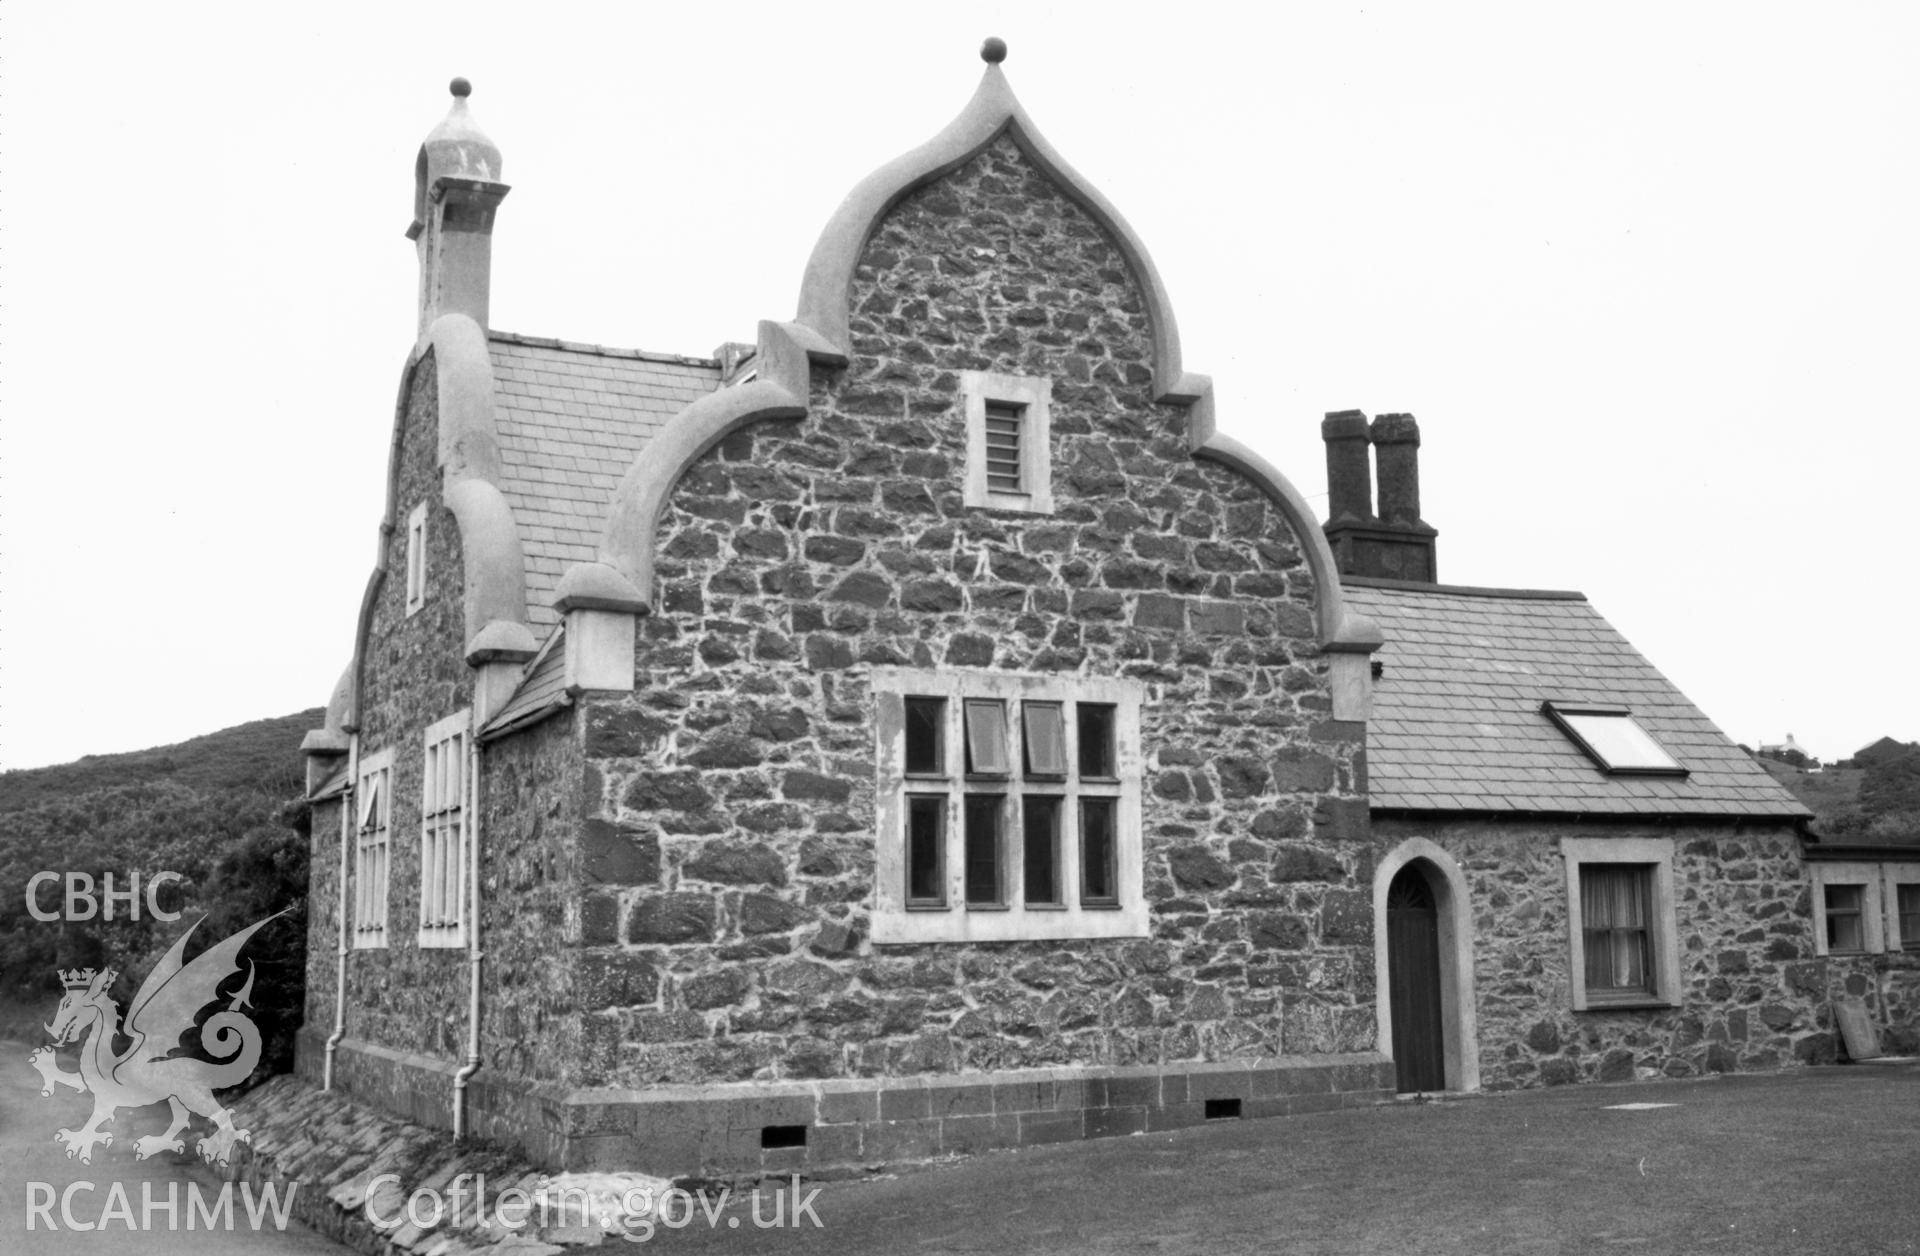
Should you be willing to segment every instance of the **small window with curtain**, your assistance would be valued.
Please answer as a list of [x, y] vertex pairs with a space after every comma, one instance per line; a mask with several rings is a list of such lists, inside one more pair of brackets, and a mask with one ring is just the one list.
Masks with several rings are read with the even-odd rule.
[[1682, 987], [1674, 881], [1675, 846], [1672, 838], [1634, 837], [1583, 838], [1563, 837], [1559, 842], [1565, 867], [1570, 959], [1569, 984], [1573, 1010], [1673, 1007], [1679, 1002]]
[[1920, 950], [1920, 883], [1897, 884], [1896, 897], [1901, 944], [1903, 950]]
[[1584, 949], [1584, 978], [1589, 999], [1653, 994], [1652, 868], [1629, 865], [1583, 865], [1581, 869], [1581, 903]]

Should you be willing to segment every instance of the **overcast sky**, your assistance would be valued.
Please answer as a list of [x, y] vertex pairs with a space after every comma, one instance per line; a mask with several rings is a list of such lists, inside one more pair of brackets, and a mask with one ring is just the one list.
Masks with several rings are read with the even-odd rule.
[[1180, 319], [1187, 368], [1215, 377], [1221, 428], [1265, 453], [1324, 512], [1324, 411], [1414, 412], [1423, 429], [1422, 494], [1445, 582], [1581, 590], [1736, 741], [1796, 739], [1831, 758], [1884, 734], [1920, 739], [1920, 667], [1913, 654], [1920, 261], [1920, 4], [1760, 4], [872, 5], [169, 5], [11, 0], [5, 8], [0, 223], [0, 767], [150, 746], [324, 702], [345, 661], [374, 551], [397, 382], [415, 333], [415, 254], [408, 240], [414, 155], [463, 74], [512, 186], [495, 228], [493, 322], [499, 330], [698, 355], [792, 313], [810, 247], [840, 199], [867, 171], [938, 132], [974, 90], [982, 36], [1007, 39], [1009, 81], [1049, 141], [1120, 208], [1154, 256]]

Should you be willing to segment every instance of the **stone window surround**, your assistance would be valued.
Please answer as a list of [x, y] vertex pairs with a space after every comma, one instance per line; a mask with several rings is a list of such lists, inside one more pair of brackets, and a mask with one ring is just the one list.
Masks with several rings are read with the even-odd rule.
[[[1868, 861], [1815, 862], [1809, 865], [1812, 876], [1813, 933], [1816, 956], [1882, 953], [1901, 949], [1897, 895], [1898, 875], [1877, 862]], [[1830, 885], [1858, 885], [1864, 888], [1862, 917], [1863, 951], [1829, 952], [1825, 888]], [[1920, 882], [1920, 872], [1916, 872], [1906, 883]]]
[[424, 604], [425, 587], [427, 502], [423, 500], [414, 507], [408, 517], [405, 563], [405, 614], [409, 616], [421, 609]]
[[[388, 749], [360, 756], [352, 801], [354, 808], [353, 949], [386, 949], [388, 911], [392, 861], [392, 751]], [[379, 817], [376, 830], [381, 836], [372, 840], [363, 839], [360, 812], [366, 805], [365, 796], [369, 783], [378, 780], [378, 792], [374, 803]]]
[[[470, 736], [472, 712], [468, 708], [428, 726], [423, 738], [421, 808], [419, 924], [416, 943], [423, 949], [466, 947], [465, 909], [467, 826], [471, 821], [466, 737]], [[441, 840], [451, 839], [455, 869], [453, 888], [453, 923], [429, 928], [427, 923], [430, 868], [434, 865], [431, 847], [437, 834]], [[428, 778], [435, 748], [453, 744], [460, 761], [457, 777], [461, 796], [451, 804], [456, 818], [451, 826], [442, 825], [436, 835], [434, 816], [429, 809], [434, 801], [434, 791]]]
[[[1140, 712], [1146, 689], [1141, 682], [1119, 678], [1052, 674], [1027, 674], [966, 668], [920, 669], [878, 667], [871, 676], [876, 708], [876, 849], [872, 941], [877, 944], [1089, 939], [1149, 936], [1149, 920], [1143, 893]], [[1103, 703], [1115, 707], [1115, 764], [1118, 781], [1116, 852], [1117, 907], [1082, 907], [1073, 893], [1066, 907], [1026, 908], [1015, 894], [1007, 907], [969, 909], [953, 880], [959, 861], [948, 860], [950, 892], [948, 907], [907, 909], [905, 879], [905, 698], [910, 695], [945, 698], [952, 713], [967, 698], [996, 698], [1012, 705], [1022, 700]], [[957, 773], [949, 778], [948, 843], [957, 841], [967, 778]], [[1078, 842], [1064, 840], [1060, 876], [1070, 888], [1079, 884]], [[1009, 757], [1019, 762], [1019, 720], [1008, 719]], [[1075, 720], [1066, 720], [1068, 763], [1075, 762]], [[1070, 815], [1079, 792], [1071, 774], [1064, 785]], [[1020, 777], [1008, 777], [1008, 793], [1016, 792]]]
[[[989, 508], [1037, 514], [1052, 514], [1050, 418], [1050, 380], [971, 370], [961, 372], [967, 432], [967, 462], [963, 500], [967, 507]], [[1018, 405], [1021, 410], [1021, 480], [1027, 491], [1014, 493], [989, 489], [987, 477], [987, 407], [990, 402]]]
[[[1681, 1002], [1676, 906], [1673, 873], [1674, 841], [1663, 838], [1561, 838], [1560, 843], [1565, 864], [1570, 960], [1569, 984], [1574, 1011], [1609, 1011], [1625, 1009], [1675, 1007]], [[1650, 966], [1654, 989], [1650, 995], [1619, 996], [1589, 995], [1585, 983], [1585, 955], [1579, 869], [1584, 864], [1628, 864], [1653, 866], [1651, 942], [1654, 952]]]

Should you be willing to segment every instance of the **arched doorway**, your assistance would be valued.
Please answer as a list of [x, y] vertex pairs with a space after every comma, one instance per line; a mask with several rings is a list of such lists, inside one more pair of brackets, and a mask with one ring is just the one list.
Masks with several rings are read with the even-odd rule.
[[1442, 1010], [1442, 972], [1439, 931], [1439, 913], [1433, 890], [1418, 864], [1408, 864], [1393, 879], [1388, 888], [1386, 906], [1388, 963], [1392, 1042], [1398, 1092], [1446, 1090], [1444, 1026]]
[[1467, 880], [1453, 856], [1431, 840], [1411, 836], [1385, 851], [1374, 870], [1373, 891], [1378, 1049], [1395, 1057], [1398, 1090], [1473, 1092], [1479, 1088], [1479, 1055], [1474, 987], [1473, 924]]

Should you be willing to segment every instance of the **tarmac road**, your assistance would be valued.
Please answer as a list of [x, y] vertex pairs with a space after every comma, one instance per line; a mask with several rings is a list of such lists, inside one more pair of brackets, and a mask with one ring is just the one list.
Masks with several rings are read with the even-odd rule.
[[[67, 1157], [54, 1132], [61, 1127], [78, 1128], [91, 1116], [91, 1097], [63, 1088], [42, 1098], [40, 1076], [27, 1064], [28, 1045], [0, 1038], [0, 1251], [12, 1256], [91, 1256], [96, 1253], [190, 1254], [194, 1256], [244, 1256], [251, 1253], [332, 1256], [351, 1251], [288, 1218], [283, 1231], [276, 1222], [274, 1201], [254, 1198], [235, 1184], [229, 1210], [220, 1207], [221, 1186], [208, 1171], [193, 1171], [190, 1156], [165, 1152], [143, 1161], [133, 1155], [133, 1139], [165, 1129], [167, 1105], [116, 1114], [113, 1145], [96, 1150], [91, 1165]], [[70, 1049], [61, 1062], [66, 1070], [74, 1068]]]

